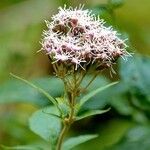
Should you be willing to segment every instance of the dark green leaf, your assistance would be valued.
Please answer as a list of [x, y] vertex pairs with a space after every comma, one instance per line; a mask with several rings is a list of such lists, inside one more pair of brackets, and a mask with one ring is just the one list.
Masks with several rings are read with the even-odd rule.
[[98, 16], [100, 16], [100, 18], [105, 20], [106, 21], [105, 26], [109, 26], [114, 24], [115, 26], [114, 22], [114, 18], [113, 13], [111, 8], [110, 10], [110, 6], [109, 8], [108, 4], [102, 4], [97, 6], [96, 4], [96, 6], [91, 8], [93, 13], [97, 15]]
[[107, 13], [108, 13], [107, 6], [108, 5], [103, 4], [105, 5], [94, 6], [96, 7], [91, 8], [93, 13], [96, 15], [98, 15], [102, 16]]
[[85, 142], [93, 139], [99, 136], [97, 135], [83, 135], [79, 136], [70, 138], [66, 141], [64, 142], [63, 147], [62, 149], [65, 150], [70, 150], [76, 146]]
[[[121, 61], [120, 65], [120, 74], [124, 84], [128, 86], [128, 92], [130, 95], [130, 100], [133, 106], [134, 106], [143, 110], [149, 111], [150, 105], [150, 72], [149, 68], [150, 64], [150, 57], [141, 56], [139, 55], [135, 55], [134, 57], [129, 59], [127, 62]], [[127, 67], [124, 67], [125, 66]]]
[[136, 141], [140, 140], [149, 135], [150, 137], [150, 130], [149, 126], [137, 126], [129, 130], [126, 136], [126, 139], [129, 141]]
[[120, 7], [124, 4], [124, 0], [109, 0], [109, 5], [110, 3], [111, 7], [116, 8]]
[[91, 98], [100, 92], [107, 89], [108, 88], [118, 83], [119, 82], [114, 82], [112, 83], [107, 85], [99, 88], [89, 93], [82, 98], [81, 99], [79, 104], [79, 108], [86, 102]]
[[[12, 76], [17, 79], [29, 85], [30, 86], [35, 89], [46, 97], [49, 99], [47, 100], [50, 100], [57, 108], [58, 106], [56, 99], [51, 96], [51, 95], [41, 88], [36, 86], [36, 85], [22, 78], [11, 73]], [[59, 108], [58, 107], [58, 109], [59, 109]]]
[[76, 121], [83, 119], [87, 117], [89, 117], [95, 115], [101, 114], [105, 113], [111, 109], [107, 109], [105, 110], [91, 110], [87, 111], [76, 117]]
[[[86, 109], [84, 110], [91, 109], [103, 109], [105, 105], [106, 106], [108, 104], [109, 100], [106, 96], [109, 95], [106, 93], [108, 93], [106, 89], [105, 91], [103, 91], [99, 93], [93, 97], [92, 98], [92, 99], [86, 102], [82, 109]], [[105, 86], [110, 83], [107, 79], [102, 76], [98, 76], [92, 83], [84, 94], [79, 97], [79, 100], [83, 97], [88, 93], [90, 93], [90, 92], [95, 90], [101, 86], [101, 87], [104, 86]], [[91, 76], [87, 76], [86, 78], [85, 76], [85, 79], [82, 84], [82, 87], [84, 87], [92, 77]], [[110, 89], [113, 89], [111, 88], [108, 89], [110, 93]]]
[[149, 126], [137, 126], [133, 128], [129, 130], [129, 131], [122, 140], [115, 145], [108, 149], [109, 150], [131, 150], [129, 149], [136, 150], [149, 150], [150, 148], [150, 140], [149, 142], [150, 136], [150, 130]]
[[134, 93], [140, 93], [144, 95], [145, 95], [150, 98], [150, 68], [149, 70], [150, 62], [150, 57], [147, 57], [138, 55], [134, 55], [134, 57], [132, 57], [126, 62], [122, 60], [121, 59], [120, 68], [120, 74], [122, 79], [125, 83], [126, 84], [131, 88]]
[[[35, 89], [31, 87], [26, 84], [23, 83], [18, 80], [11, 80], [1, 85], [0, 86], [0, 104], [5, 104], [18, 102], [25, 103], [30, 103], [35, 104], [41, 106], [43, 106], [49, 104], [48, 98], [44, 96], [44, 95], [40, 93]], [[48, 93], [49, 93], [54, 97], [59, 97], [63, 92], [63, 85], [61, 81], [61, 80], [58, 79], [53, 77], [48, 77], [50, 78], [42, 78], [34, 80], [31, 81], [39, 87], [43, 89]]]
[[[132, 114], [134, 110], [132, 106], [131, 107], [129, 100], [128, 102], [127, 97], [124, 93], [123, 95], [118, 89], [118, 91], [116, 90], [116, 93], [115, 91], [112, 95], [111, 93], [112, 99], [110, 101], [111, 106], [115, 108], [120, 114], [125, 115], [132, 115]], [[114, 88], [116, 89], [118, 88]]]

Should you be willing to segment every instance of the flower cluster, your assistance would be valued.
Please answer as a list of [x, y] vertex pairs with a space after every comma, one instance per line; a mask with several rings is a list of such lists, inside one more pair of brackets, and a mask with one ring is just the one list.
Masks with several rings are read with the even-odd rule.
[[128, 54], [126, 51], [126, 46], [125, 42], [118, 37], [118, 33], [110, 27], [105, 27], [103, 20], [95, 16], [91, 11], [87, 10], [83, 10], [83, 7], [72, 9], [74, 8], [63, 8], [59, 7], [59, 13], [52, 17], [52, 22], [46, 21], [48, 29], [47, 31], [44, 31], [42, 43], [42, 49], [46, 51], [50, 58], [53, 63], [62, 63], [66, 66], [70, 66], [74, 65], [76, 70], [79, 68], [82, 68], [86, 70], [89, 65], [96, 66], [96, 69], [102, 69], [106, 68], [111, 67], [118, 57], [123, 56]]

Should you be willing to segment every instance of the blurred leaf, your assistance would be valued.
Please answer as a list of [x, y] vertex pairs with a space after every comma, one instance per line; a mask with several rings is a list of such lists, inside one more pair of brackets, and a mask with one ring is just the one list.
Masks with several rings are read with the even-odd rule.
[[150, 130], [149, 126], [137, 126], [133, 128], [129, 130], [129, 131], [126, 135], [120, 142], [109, 149], [110, 150], [131, 150], [129, 149], [136, 150], [149, 150], [150, 148], [150, 140], [149, 142], [150, 136]]
[[[150, 57], [142, 56], [138, 55], [134, 55], [134, 57], [129, 59], [127, 62], [121, 61], [120, 66], [120, 74], [124, 84], [126, 84], [128, 87], [128, 92], [130, 95], [130, 103], [135, 107], [141, 110], [144, 110], [150, 112], [150, 72], [149, 68], [150, 64]], [[127, 67], [124, 67], [125, 66]]]
[[147, 111], [149, 114], [150, 110], [150, 79], [149, 81], [150, 72], [149, 68], [150, 64], [150, 58], [148, 57], [138, 55], [134, 55], [134, 57], [130, 57], [127, 61], [121, 60], [120, 67], [120, 72], [121, 80], [118, 85], [115, 86], [112, 90], [110, 95], [112, 96], [112, 100], [108, 102], [121, 114], [124, 115], [131, 115], [136, 122], [145, 123], [149, 122], [148, 121], [147, 114], [146, 115]]
[[113, 147], [108, 150], [149, 150], [150, 148], [150, 143], [148, 137], [145, 138], [139, 141], [131, 142], [126, 142], [119, 145]]
[[143, 139], [144, 137], [149, 135], [150, 137], [150, 130], [149, 126], [137, 126], [133, 128], [129, 130], [129, 131], [126, 136], [126, 139], [129, 141], [137, 141]]
[[114, 17], [113, 19], [113, 14], [112, 9], [111, 11], [107, 4], [100, 4], [102, 5], [98, 5], [96, 6], [91, 8], [93, 13], [97, 16], [100, 16], [101, 19], [104, 19], [106, 27], [107, 26], [113, 25], [114, 21], [113, 23], [114, 19], [113, 21]]
[[[84, 104], [82, 110], [85, 109], [85, 110], [90, 109], [104, 109], [102, 108], [108, 104], [108, 99], [106, 98], [107, 92], [107, 90], [103, 91], [99, 93], [93, 97], [92, 98], [92, 99], [86, 102], [85, 105]], [[111, 82], [102, 76], [98, 76], [91, 84], [88, 88], [86, 92], [79, 97], [79, 100], [83, 97], [88, 93], [95, 90], [101, 86], [101, 87], [105, 86]], [[90, 74], [89, 76], [86, 76], [82, 83], [82, 87], [84, 87], [91, 78]]]
[[120, 74], [122, 79], [130, 88], [134, 93], [140, 93], [145, 95], [150, 98], [150, 68], [149, 70], [150, 62], [150, 57], [142, 56], [138, 55], [134, 55], [134, 57], [132, 57], [125, 62], [124, 60], [121, 60], [120, 69]]
[[69, 0], [60, 0], [60, 2], [63, 8], [64, 6], [65, 4], [68, 8], [70, 5], [70, 4]]
[[14, 146], [10, 147], [2, 145], [1, 144], [2, 149], [5, 150], [42, 150], [42, 148], [31, 146], [26, 145]]
[[109, 0], [109, 2], [108, 0], [109, 4], [112, 8], [116, 8], [120, 7], [124, 4], [124, 0]]
[[119, 117], [114, 117], [116, 118], [110, 117], [110, 120], [104, 121], [106, 118], [99, 123], [97, 121], [93, 122], [92, 121], [92, 126], [90, 123], [86, 123], [85, 121], [85, 128], [89, 128], [89, 126], [92, 130], [95, 129], [99, 136], [95, 139], [80, 145], [73, 149], [74, 150], [106, 150], [106, 147], [111, 146], [114, 144], [116, 144], [124, 135], [131, 126], [133, 126], [133, 122], [131, 120], [127, 119], [122, 119]]
[[[0, 86], [0, 104], [5, 104], [18, 102], [29, 103], [35, 104], [41, 106], [48, 104], [49, 104], [49, 102], [47, 98], [42, 94], [38, 92], [34, 89], [25, 84], [20, 82], [20, 81], [15, 80], [11, 80], [1, 85]], [[63, 86], [62, 82], [59, 79], [52, 77], [48, 78], [42, 78], [34, 80], [31, 81], [36, 84], [39, 87], [43, 89], [47, 92], [49, 93], [54, 97], [59, 97], [63, 92]]]
[[132, 114], [133, 119], [138, 123], [146, 124], [150, 121], [149, 120], [146, 114], [143, 110], [138, 110], [137, 108], [137, 110], [134, 108], [133, 107], [134, 110]]
[[[56, 6], [57, 6], [55, 2], [54, 1], [44, 0], [30, 0], [26, 1], [19, 1], [21, 2], [5, 9], [2, 11], [0, 11], [1, 23], [0, 33], [6, 33], [10, 31], [16, 31], [27, 28], [30, 24], [31, 25], [35, 24], [40, 23], [45, 19], [49, 17], [49, 13], [50, 14], [54, 11]], [[25, 14], [25, 17], [22, 16], [22, 14]], [[37, 9], [32, 9], [35, 8]]]
[[106, 13], [108, 13], [107, 6], [108, 5], [103, 4], [105, 5], [100, 4], [102, 5], [98, 5], [96, 6], [91, 8], [93, 13], [96, 15], [98, 15], [102, 16]]
[[101, 114], [105, 113], [111, 109], [107, 109], [105, 110], [92, 110], [84, 112], [80, 115], [79, 115], [76, 117], [76, 121], [83, 119], [87, 117], [89, 117], [95, 115]]
[[89, 100], [91, 99], [89, 98], [91, 98], [100, 92], [107, 89], [108, 88], [118, 83], [119, 82], [115, 82], [111, 83], [105, 86], [99, 88], [91, 92], [90, 92], [82, 98], [81, 99], [79, 103], [79, 107], [80, 107]]
[[[112, 99], [110, 101], [111, 106], [115, 108], [121, 115], [130, 115], [132, 114], [134, 110], [132, 106], [131, 106], [129, 101], [126, 99], [128, 99], [126, 94], [125, 94], [120, 91], [116, 89], [119, 89], [115, 87], [116, 93], [115, 91], [112, 95], [111, 93]], [[121, 87], [120, 85], [119, 87]]]
[[85, 142], [93, 139], [99, 136], [97, 135], [81, 135], [81, 136], [69, 138], [68, 140], [64, 142], [62, 149], [65, 150], [70, 150], [76, 146]]
[[[52, 146], [55, 145], [61, 129], [61, 121], [58, 117], [54, 116], [55, 115], [59, 115], [59, 114], [58, 110], [54, 107], [48, 107], [37, 111], [34, 113], [33, 114], [29, 120], [29, 125], [31, 130], [38, 135], [47, 141], [50, 141]], [[46, 111], [46, 113], [43, 112]], [[52, 115], [50, 114], [54, 114], [54, 115]]]
[[11, 73], [12, 76], [17, 79], [29, 85], [30, 86], [35, 89], [46, 97], [49, 99], [47, 100], [50, 100], [57, 108], [58, 106], [56, 99], [51, 96], [51, 95], [41, 88], [26, 80], [22, 78]]

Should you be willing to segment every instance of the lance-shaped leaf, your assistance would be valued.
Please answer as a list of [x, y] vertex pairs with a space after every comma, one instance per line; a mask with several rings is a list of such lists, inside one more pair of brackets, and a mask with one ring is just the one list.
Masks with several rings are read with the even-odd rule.
[[[49, 101], [49, 99], [37, 90], [34, 88], [33, 88], [27, 84], [24, 84], [24, 82], [20, 82], [20, 80], [16, 80], [10, 79], [10, 80], [0, 85], [0, 104], [20, 103], [27, 103], [35, 105], [42, 107], [50, 104]], [[63, 91], [63, 84], [60, 79], [53, 77], [45, 77], [43, 78], [32, 79], [34, 80], [30, 81], [39, 87], [43, 89], [53, 97], [59, 97], [62, 95]]]
[[58, 106], [57, 101], [54, 99], [56, 98], [54, 98], [48, 93], [44, 90], [42, 88], [38, 87], [32, 83], [22, 78], [11, 73], [12, 76], [17, 79], [22, 81], [30, 86], [34, 88], [48, 98], [56, 107], [60, 110]]
[[99, 136], [97, 135], [83, 135], [79, 136], [70, 138], [66, 141], [64, 143], [62, 147], [62, 150], [70, 150], [78, 145], [90, 140], [94, 139], [95, 138]]
[[114, 82], [112, 83], [107, 85], [99, 88], [89, 93], [82, 98], [81, 99], [79, 104], [79, 108], [86, 102], [91, 98], [100, 92], [107, 89], [108, 88], [118, 83], [119, 82]]
[[87, 111], [76, 117], [76, 121], [86, 118], [92, 116], [105, 113], [109, 111], [110, 109], [111, 108], [104, 110], [91, 110]]
[[57, 107], [52, 106], [51, 107], [47, 107], [43, 109], [41, 109], [37, 111], [34, 113], [33, 114], [29, 120], [29, 125], [31, 130], [38, 135], [47, 141], [49, 141], [51, 144], [52, 147], [55, 143], [56, 144], [57, 139], [59, 135], [61, 128], [61, 122], [60, 118], [56, 117], [57, 116], [59, 115], [58, 109], [55, 108]]

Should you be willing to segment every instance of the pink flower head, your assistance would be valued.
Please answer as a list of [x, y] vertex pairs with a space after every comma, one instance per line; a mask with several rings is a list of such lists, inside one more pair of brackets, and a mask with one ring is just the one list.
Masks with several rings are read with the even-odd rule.
[[127, 46], [124, 41], [119, 38], [117, 32], [110, 27], [104, 27], [104, 20], [100, 19], [93, 14], [88, 10], [83, 10], [83, 8], [76, 8], [74, 9], [70, 7], [68, 8], [65, 7], [63, 8], [60, 7], [58, 13], [52, 17], [52, 22], [46, 22], [47, 24], [48, 30], [44, 32], [42, 43], [42, 49], [46, 51], [50, 58], [53, 63], [62, 63], [66, 65], [66, 66], [75, 65], [76, 70], [80, 68], [86, 69], [89, 64], [97, 65], [96, 69], [99, 69], [111, 67], [115, 60], [121, 56], [128, 55], [127, 51], [125, 50]]

